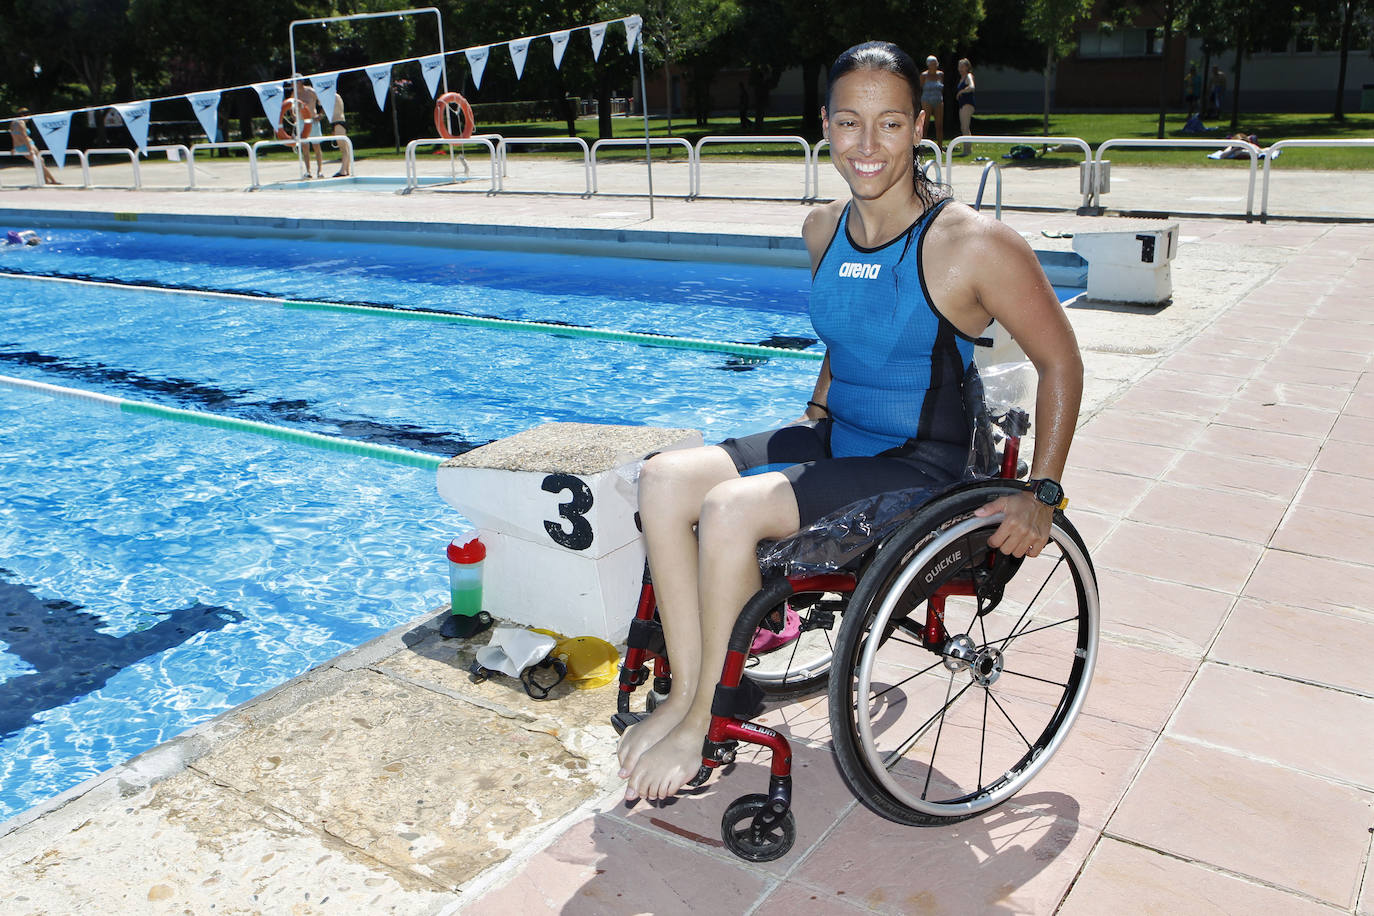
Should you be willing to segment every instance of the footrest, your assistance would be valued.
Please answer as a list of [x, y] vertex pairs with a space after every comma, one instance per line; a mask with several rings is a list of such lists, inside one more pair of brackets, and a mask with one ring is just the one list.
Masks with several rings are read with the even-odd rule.
[[611, 724], [618, 735], [623, 735], [628, 728], [640, 722], [648, 717], [648, 713], [622, 712], [618, 712], [610, 717]]

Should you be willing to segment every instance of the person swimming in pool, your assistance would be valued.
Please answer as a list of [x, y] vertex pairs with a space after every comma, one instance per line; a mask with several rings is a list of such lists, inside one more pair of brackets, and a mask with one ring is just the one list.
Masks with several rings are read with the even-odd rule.
[[34, 230], [8, 230], [6, 237], [6, 245], [16, 245], [35, 246], [41, 243], [41, 238]]
[[[943, 486], [962, 478], [972, 432], [961, 391], [976, 340], [995, 318], [1012, 333], [1039, 372], [1031, 477], [1058, 481], [1063, 471], [1082, 396], [1082, 363], [1072, 328], [1032, 250], [1013, 229], [954, 200], [923, 177], [916, 152], [926, 126], [919, 69], [906, 53], [888, 42], [867, 42], [843, 52], [830, 70], [827, 100], [821, 114], [833, 165], [846, 181], [851, 197], [811, 211], [802, 228], [812, 266], [811, 321], [828, 351], [803, 416], [786, 427], [709, 446], [661, 453], [645, 462], [639, 482], [639, 505], [649, 563], [674, 676], [670, 694], [651, 715], [626, 731], [617, 750], [627, 798], [668, 799], [696, 774], [731, 628], [747, 599], [761, 586], [755, 546], [764, 538], [781, 538], [854, 501], [889, 490]], [[1029, 492], [995, 499], [977, 513], [1005, 515], [988, 543], [1013, 556], [1036, 556], [1048, 541], [1054, 509]]]
[[17, 117], [9, 122], [9, 131], [11, 136], [13, 152], [17, 155], [24, 156], [34, 163], [41, 166], [46, 184], [53, 185], [61, 183], [41, 161], [35, 145], [28, 132], [26, 117], [31, 112], [26, 108], [20, 108], [17, 112]]

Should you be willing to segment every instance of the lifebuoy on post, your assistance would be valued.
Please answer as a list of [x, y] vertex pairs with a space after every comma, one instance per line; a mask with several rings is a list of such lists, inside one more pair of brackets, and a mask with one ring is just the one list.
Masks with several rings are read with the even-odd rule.
[[[294, 123], [300, 114], [304, 113], [305, 104], [294, 98], [287, 98], [282, 104], [279, 126], [276, 131], [276, 138], [283, 140], [294, 140], [296, 137], [289, 125]], [[302, 119], [300, 138], [310, 137], [315, 122], [312, 117], [307, 116]]]
[[[434, 112], [434, 123], [439, 135], [446, 139], [466, 139], [472, 136], [474, 127], [473, 111], [467, 100], [459, 93], [450, 91], [442, 94], [436, 100]], [[461, 114], [461, 122], [459, 132], [455, 134], [450, 128], [448, 122], [448, 114], [456, 108]]]

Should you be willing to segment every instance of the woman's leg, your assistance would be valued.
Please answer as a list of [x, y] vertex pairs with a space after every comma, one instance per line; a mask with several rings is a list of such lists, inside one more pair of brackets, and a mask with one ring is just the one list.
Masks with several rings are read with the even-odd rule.
[[645, 462], [639, 481], [640, 515], [658, 607], [673, 670], [671, 695], [657, 707], [652, 717], [626, 731], [618, 748], [619, 763], [626, 774], [635, 766], [641, 754], [685, 717], [697, 684], [701, 655], [701, 644], [697, 526], [707, 494], [720, 483], [740, 477], [733, 460], [727, 452], [715, 446], [662, 452]]
[[937, 133], [938, 143], [943, 151], [945, 141], [945, 125], [943, 115], [944, 102], [934, 106], [934, 115], [937, 128]]
[[[651, 746], [636, 748], [638, 754], [630, 761], [622, 754], [622, 773], [628, 781], [626, 797], [667, 798], [676, 793], [700, 768], [703, 741], [710, 723], [712, 700], [725, 658], [730, 633], [746, 601], [759, 589], [761, 579], [756, 557], [758, 540], [788, 536], [799, 528], [799, 512], [791, 482], [783, 474], [772, 472], [744, 478], [727, 479], [711, 487], [700, 507], [697, 538], [699, 543], [695, 587], [681, 580], [684, 568], [675, 568], [668, 584], [672, 590], [696, 596], [700, 604], [693, 657], [684, 658], [679, 649], [689, 628], [681, 607], [664, 616], [664, 603], [660, 603], [668, 644], [672, 647], [674, 715], [669, 729]], [[657, 593], [659, 588], [659, 568], [650, 559]], [[651, 559], [655, 550], [654, 540], [648, 540]], [[680, 622], [669, 630], [669, 616]], [[679, 691], [685, 675], [687, 686]], [[661, 708], [648, 721], [658, 718]]]
[[[972, 136], [971, 121], [974, 110], [974, 105], [965, 104], [960, 106], [959, 110], [959, 114], [961, 129], [961, 134], [965, 136]], [[968, 155], [971, 151], [971, 144], [965, 142], [963, 145], [963, 151], [964, 155]]]

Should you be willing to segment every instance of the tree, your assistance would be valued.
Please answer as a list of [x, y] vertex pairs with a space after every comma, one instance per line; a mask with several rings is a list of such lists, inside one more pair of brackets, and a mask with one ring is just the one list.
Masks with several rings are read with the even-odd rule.
[[1155, 21], [1161, 23], [1163, 29], [1162, 50], [1160, 61], [1157, 138], [1163, 139], [1170, 94], [1170, 71], [1168, 65], [1168, 56], [1176, 30], [1185, 26], [1190, 0], [1147, 0], [1142, 7], [1128, 0], [1114, 0], [1103, 7], [1103, 11], [1117, 23], [1125, 25], [1137, 19], [1143, 14], [1147, 14]]
[[1344, 100], [1350, 47], [1355, 42], [1357, 30], [1368, 32], [1370, 15], [1374, 12], [1374, 3], [1369, 0], [1311, 0], [1302, 11], [1314, 19], [1316, 36], [1328, 47], [1333, 44], [1339, 48], [1339, 69], [1332, 117], [1337, 121], [1344, 121]]
[[1043, 133], [1049, 135], [1050, 90], [1054, 66], [1057, 59], [1071, 52], [1074, 46], [1074, 27], [1090, 15], [1094, 0], [1029, 0], [1026, 12], [1026, 31], [1034, 40], [1045, 47], [1043, 79], [1044, 92]]
[[741, 7], [733, 0], [644, 0], [643, 7], [645, 36], [658, 50], [665, 82], [667, 128], [670, 135], [672, 130], [673, 98], [671, 69], [674, 62], [690, 56], [704, 49], [718, 36], [734, 25], [741, 15]]
[[1288, 37], [1293, 29], [1297, 9], [1290, 0], [1194, 0], [1190, 12], [1190, 21], [1204, 37], [1204, 49], [1209, 49], [1214, 42], [1234, 49], [1230, 131], [1238, 130], [1240, 93], [1242, 82], [1244, 58], [1251, 53]]

